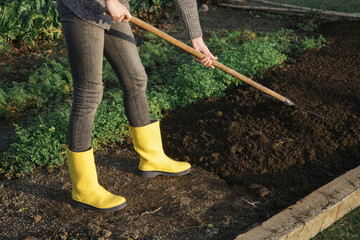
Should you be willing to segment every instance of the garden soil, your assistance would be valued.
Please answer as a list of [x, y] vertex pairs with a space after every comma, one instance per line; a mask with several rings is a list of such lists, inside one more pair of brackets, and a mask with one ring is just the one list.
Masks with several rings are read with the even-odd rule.
[[[96, 158], [99, 180], [109, 191], [127, 197], [127, 207], [114, 213], [96, 213], [92, 211], [72, 208], [70, 204], [71, 184], [66, 166], [38, 169], [29, 176], [18, 179], [0, 179], [0, 239], [200, 239], [233, 239], [239, 234], [252, 228], [338, 176], [360, 164], [360, 22], [337, 21], [322, 24], [319, 31], [327, 40], [327, 46], [320, 49], [312, 50], [286, 62], [283, 67], [276, 67], [264, 73], [263, 78], [255, 80], [290, 99], [298, 106], [324, 116], [324, 120], [319, 120], [296, 108], [286, 106], [279, 102], [263, 98], [261, 92], [249, 86], [241, 86], [224, 98], [211, 98], [175, 111], [165, 111], [161, 124], [164, 147], [167, 154], [175, 159], [189, 161], [193, 166], [191, 174], [175, 178], [161, 177], [146, 179], [136, 175], [138, 157], [134, 151], [129, 138], [124, 145], [111, 147], [107, 152], [96, 152]], [[238, 28], [249, 25], [256, 17], [240, 11], [230, 11]], [[221, 15], [206, 15], [213, 26], [226, 27], [216, 24]], [[281, 19], [276, 19], [280, 28]], [[236, 19], [236, 14], [243, 14]], [[266, 27], [258, 22], [259, 27]], [[282, 24], [289, 23], [283, 20]]]

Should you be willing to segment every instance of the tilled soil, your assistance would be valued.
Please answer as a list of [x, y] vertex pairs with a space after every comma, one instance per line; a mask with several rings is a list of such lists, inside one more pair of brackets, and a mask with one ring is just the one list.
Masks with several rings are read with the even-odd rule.
[[[264, 78], [255, 80], [294, 101], [297, 107], [289, 107], [279, 102], [263, 98], [260, 91], [244, 85], [224, 98], [210, 98], [200, 103], [166, 113], [162, 123], [164, 148], [168, 155], [176, 159], [189, 161], [194, 167], [189, 175], [174, 178], [164, 177], [145, 179], [136, 175], [138, 158], [130, 143], [114, 147], [107, 152], [96, 153], [96, 160], [100, 183], [112, 192], [126, 197], [128, 205], [122, 210], [112, 213], [95, 213], [90, 211], [72, 208], [69, 203], [71, 186], [66, 166], [38, 170], [28, 177], [14, 180], [0, 180], [0, 239], [219, 239], [233, 239], [239, 234], [257, 225], [336, 177], [360, 164], [360, 89], [360, 22], [334, 22], [325, 24], [320, 28], [329, 43], [326, 47], [308, 52], [295, 59], [287, 61], [284, 67], [276, 67], [265, 73]], [[303, 110], [309, 110], [323, 116], [323, 121], [309, 115]]]
[[[265, 73], [263, 79], [258, 81], [295, 102], [296, 107], [290, 107], [263, 97], [262, 93], [247, 86], [238, 88], [235, 92], [222, 99], [211, 98], [201, 103], [167, 114], [163, 124], [167, 152], [181, 159], [187, 159], [206, 170], [215, 173], [231, 185], [261, 184], [270, 190], [271, 194], [279, 196], [277, 200], [283, 202], [287, 205], [337, 176], [360, 164], [360, 131], [360, 91], [359, 87], [360, 75], [360, 58], [359, 23], [335, 23], [322, 26], [322, 30], [329, 42], [328, 47], [310, 51], [298, 58], [287, 62], [285, 67], [277, 67]], [[313, 112], [324, 117], [321, 121], [307, 111]]]

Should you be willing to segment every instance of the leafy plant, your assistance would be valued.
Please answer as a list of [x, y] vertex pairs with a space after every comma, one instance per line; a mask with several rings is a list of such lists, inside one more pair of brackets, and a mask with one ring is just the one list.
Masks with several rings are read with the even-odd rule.
[[311, 49], [314, 49], [325, 46], [326, 44], [326, 40], [323, 36], [319, 36], [317, 39], [312, 37], [313, 38], [306, 37], [306, 36], [299, 42], [298, 47], [299, 52], [305, 52]]
[[57, 63], [53, 58], [44, 63], [42, 67], [34, 71], [29, 77], [28, 81], [18, 82], [13, 82], [9, 85], [0, 86], [0, 118], [9, 118], [22, 115], [27, 110], [35, 110], [36, 113], [41, 109], [43, 110], [51, 108], [51, 106], [58, 105], [65, 99], [71, 95], [72, 87], [71, 75], [68, 62], [65, 58], [60, 58]]
[[131, 6], [133, 10], [138, 11], [144, 10], [150, 12], [157, 12], [161, 10], [161, 8], [173, 6], [174, 2], [175, 1], [167, 0], [130, 0], [130, 6]]
[[61, 29], [56, 9], [56, 1], [52, 0], [36, 0], [32, 1], [28, 0], [14, 1], [5, 0], [0, 6], [0, 53], [10, 50], [10, 44], [14, 42], [23, 43], [29, 48], [36, 48], [36, 40], [51, 40], [59, 38], [61, 35]]
[[[39, 114], [45, 112], [47, 117], [41, 116], [26, 127], [16, 125], [16, 136], [8, 149], [0, 155], [0, 173], [20, 174], [27, 174], [38, 166], [62, 164], [64, 151], [60, 145], [67, 142], [67, 126], [70, 110], [70, 98], [72, 89], [70, 69], [67, 60], [59, 59], [58, 61], [48, 60], [41, 68], [34, 71], [27, 81], [0, 88], [0, 109], [4, 115], [4, 110], [10, 114], [12, 110], [20, 114], [30, 109]], [[149, 110], [152, 118], [161, 118], [163, 109], [174, 109], [205, 98], [211, 96], [223, 96], [236, 86], [243, 83], [218, 69], [205, 68], [187, 54], [181, 53], [168, 43], [149, 34], [144, 38], [147, 42], [140, 46], [139, 50], [144, 65], [149, 74], [148, 93]], [[213, 34], [208, 45], [221, 62], [239, 72], [250, 77], [256, 75], [261, 76], [262, 72], [272, 66], [282, 64], [292, 52], [322, 46], [324, 42], [323, 38], [305, 38], [299, 41], [294, 32], [282, 30], [276, 33], [257, 33], [249, 31], [221, 32]], [[126, 116], [124, 112], [122, 95], [118, 80], [109, 63], [105, 61], [103, 79], [105, 86], [104, 98], [97, 111], [95, 118], [92, 144], [95, 149], [103, 148], [116, 142], [121, 142], [129, 133]]]
[[178, 68], [180, 64], [191, 61], [188, 55], [180, 54], [174, 47], [169, 45], [165, 40], [148, 40], [152, 35], [145, 35], [145, 41], [139, 50], [143, 66], [144, 66], [149, 78], [149, 88], [151, 88], [155, 85], [159, 85], [164, 84], [167, 80], [175, 77]]
[[306, 16], [303, 17], [301, 22], [297, 24], [297, 28], [305, 32], [313, 33], [314, 32], [318, 30], [320, 25], [324, 20], [321, 15], [315, 12], [310, 12], [304, 15]]
[[5, 153], [0, 154], [1, 160], [0, 173], [15, 174], [26, 174], [34, 170], [38, 166], [56, 165], [63, 163], [64, 150], [62, 146], [66, 139], [66, 132], [68, 115], [67, 111], [51, 113], [47, 118], [39, 116], [37, 120], [33, 122], [30, 126], [25, 128], [15, 124], [16, 130], [16, 138]]
[[100, 105], [97, 111], [94, 122], [93, 140], [92, 143], [95, 149], [101, 148], [109, 144], [117, 142], [122, 142], [124, 136], [128, 135], [128, 129], [126, 126], [128, 122], [124, 112], [123, 101], [122, 93], [120, 89], [113, 88], [115, 89], [105, 92], [104, 99]]
[[170, 0], [130, 0], [129, 2], [132, 12], [137, 16], [152, 23], [159, 22], [159, 19], [165, 18], [169, 18], [168, 9], [173, 7], [174, 3], [174, 1]]

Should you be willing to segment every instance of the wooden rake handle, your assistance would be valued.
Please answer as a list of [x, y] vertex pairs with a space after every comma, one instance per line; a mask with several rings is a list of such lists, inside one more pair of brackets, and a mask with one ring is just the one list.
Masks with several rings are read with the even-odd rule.
[[[133, 16], [130, 21], [138, 26], [143, 28], [148, 31], [154, 34], [176, 46], [182, 49], [196, 57], [200, 59], [206, 57], [205, 55], [180, 41], [167, 34], [147, 23]], [[232, 69], [217, 61], [213, 60], [212, 65], [233, 76], [254, 87], [267, 94], [281, 101], [287, 105], [291, 106], [295, 105], [290, 100], [266, 87], [239, 73]]]

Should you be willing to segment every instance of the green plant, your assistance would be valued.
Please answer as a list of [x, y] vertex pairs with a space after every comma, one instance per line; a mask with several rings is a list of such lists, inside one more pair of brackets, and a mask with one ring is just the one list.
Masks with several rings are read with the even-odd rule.
[[164, 40], [161, 39], [150, 33], [144, 35], [145, 42], [140, 46], [139, 50], [142, 63], [147, 73], [149, 78], [149, 82], [148, 86], [150, 89], [154, 86], [164, 84], [167, 80], [175, 77], [176, 75], [177, 69], [181, 64], [189, 61], [190, 60], [189, 56], [182, 54], [176, 49]]
[[310, 13], [306, 13], [301, 22], [297, 24], [297, 28], [303, 31], [307, 32], [312, 33], [318, 30], [321, 23], [324, 21], [321, 15], [315, 12], [308, 12]]
[[326, 39], [322, 36], [317, 37], [319, 38], [313, 38], [315, 37], [310, 38], [305, 36], [299, 43], [298, 46], [298, 51], [301, 52], [305, 52], [311, 49], [314, 49], [325, 46], [326, 44]]
[[[16, 136], [8, 149], [1, 154], [0, 173], [25, 174], [30, 172], [38, 166], [61, 164], [63, 160], [64, 149], [60, 146], [66, 142], [67, 124], [70, 112], [71, 76], [68, 61], [61, 58], [57, 61], [49, 60], [32, 73], [27, 81], [0, 88], [0, 104], [2, 111], [8, 107], [8, 112], [13, 110], [20, 114], [29, 110], [28, 105], [32, 106], [32, 111], [39, 114], [46, 113], [46, 117], [41, 116], [26, 127], [16, 125]], [[242, 82], [218, 69], [205, 68], [194, 60], [192, 56], [180, 52], [168, 43], [149, 34], [145, 38], [148, 42], [140, 46], [139, 50], [145, 67], [149, 74], [148, 93], [149, 110], [152, 118], [161, 118], [163, 109], [174, 109], [203, 99], [210, 96], [223, 96]], [[282, 30], [276, 33], [257, 33], [249, 31], [238, 31], [230, 32], [224, 31], [214, 34], [209, 42], [209, 46], [222, 63], [247, 76], [261, 75], [262, 72], [275, 65], [282, 64], [294, 50], [306, 49], [323, 45], [321, 38], [305, 38], [299, 42], [294, 32]], [[129, 133], [126, 116], [124, 112], [122, 95], [118, 80], [109, 63], [105, 61], [103, 79], [105, 86], [104, 98], [99, 107], [95, 117], [93, 137], [93, 145], [95, 149], [104, 148], [116, 142], [121, 142]]]
[[5, 100], [6, 94], [4, 90], [0, 88], [0, 105], [1, 105], [5, 103]]
[[140, 10], [141, 8], [145, 8], [146, 10], [151, 12], [154, 11], [158, 11], [163, 7], [168, 7], [173, 5], [174, 3], [173, 1], [169, 0], [130, 0], [130, 4], [133, 10], [134, 9], [136, 11]]
[[24, 112], [28, 110], [32, 110], [36, 113], [49, 109], [63, 101], [71, 95], [72, 86], [71, 75], [68, 62], [65, 58], [59, 58], [57, 61], [53, 59], [46, 60], [46, 61], [40, 68], [33, 71], [30, 75], [27, 81], [19, 82], [13, 82], [8, 85], [0, 86], [0, 118], [9, 118], [23, 115]]
[[51, 113], [47, 118], [40, 117], [26, 128], [16, 125], [16, 139], [10, 146], [6, 152], [0, 154], [1, 160], [0, 173], [15, 174], [26, 174], [34, 170], [38, 166], [42, 166], [62, 164], [63, 162], [64, 149], [62, 148], [62, 144], [65, 143], [66, 135], [67, 121], [64, 119], [68, 119], [66, 111], [64, 112]]
[[112, 90], [105, 92], [104, 99], [101, 103], [97, 111], [94, 122], [93, 138], [92, 143], [95, 149], [101, 148], [109, 144], [117, 142], [122, 142], [124, 136], [128, 135], [128, 129], [126, 126], [128, 122], [124, 112], [123, 101], [122, 93], [120, 89], [113, 88]]
[[0, 52], [7, 52], [10, 48], [10, 44], [16, 42], [30, 49], [36, 48], [36, 40], [43, 40], [47, 41], [59, 38], [61, 35], [61, 29], [56, 9], [56, 1], [52, 0], [36, 0], [32, 1], [28, 0], [14, 1], [4, 0], [0, 7]]
[[135, 15], [145, 20], [145, 19], [151, 22], [156, 22], [163, 17], [169, 18], [169, 15], [167, 11], [169, 8], [173, 7], [174, 3], [174, 1], [170, 0], [130, 0], [129, 5], [130, 3], [130, 7]]

